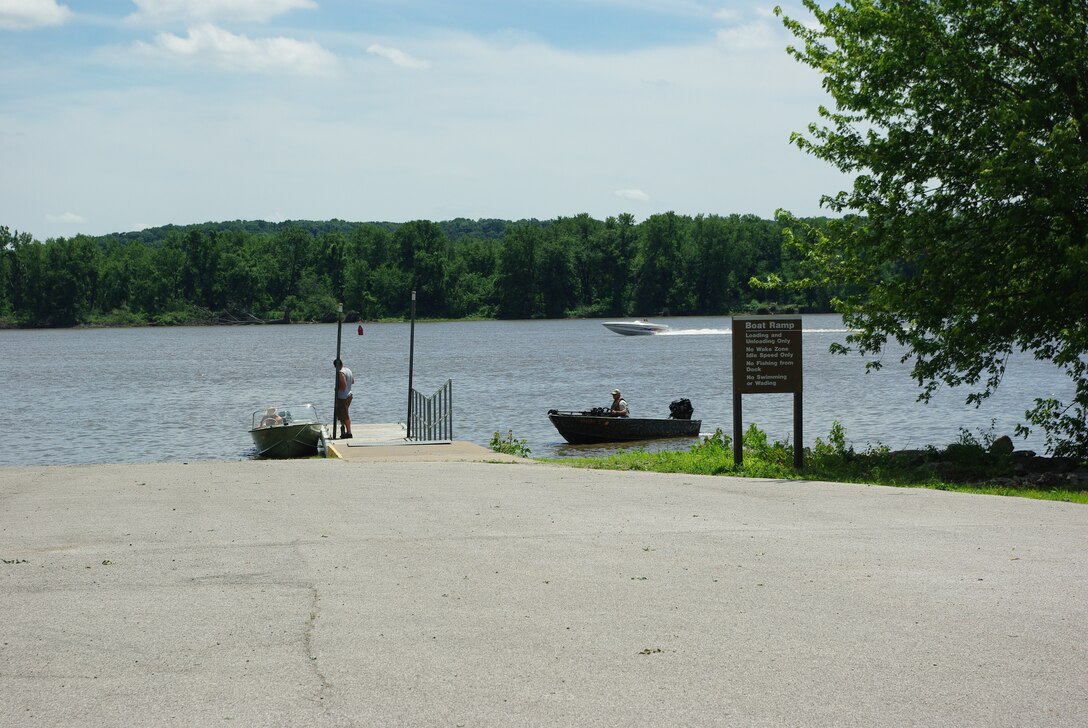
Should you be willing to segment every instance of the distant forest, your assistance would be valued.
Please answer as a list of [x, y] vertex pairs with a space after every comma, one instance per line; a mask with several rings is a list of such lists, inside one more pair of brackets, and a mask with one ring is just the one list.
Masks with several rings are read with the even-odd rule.
[[310, 321], [336, 321], [337, 303], [344, 303], [346, 321], [404, 319], [409, 316], [411, 291], [417, 291], [417, 317], [434, 319], [491, 318], [510, 319], [724, 314], [763, 311], [829, 311], [834, 290], [810, 289], [800, 293], [752, 288], [750, 279], [774, 274], [787, 281], [800, 280], [806, 274], [796, 253], [784, 243], [782, 224], [747, 215], [689, 217], [665, 212], [637, 224], [629, 213], [599, 221], [585, 214], [546, 221], [458, 220], [388, 223], [239, 221], [160, 227], [131, 233], [38, 240], [0, 225], [0, 323], [7, 326], [144, 325]]

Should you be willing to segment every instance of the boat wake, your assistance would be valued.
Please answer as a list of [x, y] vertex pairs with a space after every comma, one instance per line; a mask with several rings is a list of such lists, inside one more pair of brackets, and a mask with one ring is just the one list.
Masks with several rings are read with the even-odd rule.
[[[720, 329], [713, 328], [711, 329], [670, 329], [666, 331], [657, 332], [654, 336], [689, 336], [712, 335], [731, 335], [733, 331], [729, 328]], [[801, 330], [803, 334], [822, 333], [849, 333], [852, 329], [842, 328], [806, 328]]]
[[687, 336], [710, 335], [728, 335], [732, 333], [730, 328], [724, 329], [670, 329], [666, 331], [662, 331], [655, 334], [655, 336]]

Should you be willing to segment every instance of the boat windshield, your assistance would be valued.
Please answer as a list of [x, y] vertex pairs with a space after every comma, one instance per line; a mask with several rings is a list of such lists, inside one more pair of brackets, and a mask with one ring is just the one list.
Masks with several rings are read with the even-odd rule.
[[319, 423], [316, 410], [312, 404], [299, 404], [297, 405], [269, 405], [254, 412], [252, 416], [252, 429], [256, 429], [297, 424]]

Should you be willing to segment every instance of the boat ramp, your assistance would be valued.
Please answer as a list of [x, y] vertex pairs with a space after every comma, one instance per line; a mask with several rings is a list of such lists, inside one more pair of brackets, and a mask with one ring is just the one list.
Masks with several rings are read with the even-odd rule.
[[497, 452], [476, 443], [453, 440], [408, 440], [404, 423], [354, 423], [353, 428], [353, 439], [331, 439], [327, 443], [328, 456], [351, 462], [384, 461], [425, 462], [529, 462], [524, 458]]

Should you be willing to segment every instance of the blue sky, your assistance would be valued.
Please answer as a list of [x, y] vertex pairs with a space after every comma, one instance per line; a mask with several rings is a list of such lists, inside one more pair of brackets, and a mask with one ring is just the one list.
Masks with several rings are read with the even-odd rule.
[[[455, 218], [549, 219], [586, 212], [599, 219], [629, 212], [639, 220], [656, 213], [772, 215], [780, 206], [802, 215], [820, 214], [819, 199], [846, 186], [839, 173], [789, 145], [789, 134], [806, 128], [825, 99], [818, 76], [784, 53], [790, 38], [772, 13], [773, 3], [688, 0], [466, 0], [0, 0], [0, 224], [40, 238], [128, 231], [150, 226], [241, 219], [441, 220]], [[805, 17], [799, 6], [781, 3], [788, 14]]]

